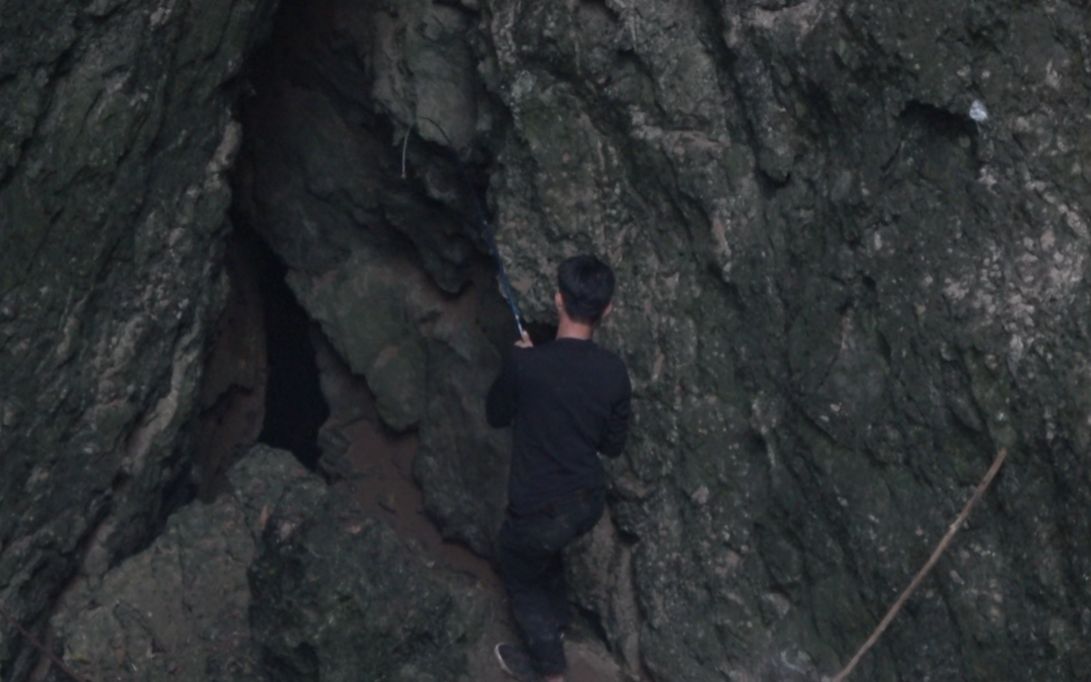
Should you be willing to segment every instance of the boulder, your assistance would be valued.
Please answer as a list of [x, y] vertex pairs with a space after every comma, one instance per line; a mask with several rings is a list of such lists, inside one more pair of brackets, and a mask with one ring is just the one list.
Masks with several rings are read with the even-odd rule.
[[99, 581], [84, 580], [68, 593], [52, 625], [65, 643], [64, 660], [75, 672], [93, 680], [347, 680], [351, 679], [454, 680], [466, 673], [466, 644], [477, 640], [482, 616], [472, 584], [463, 576], [436, 567], [381, 522], [364, 514], [351, 498], [332, 489], [302, 467], [291, 453], [256, 445], [229, 473], [232, 490], [211, 503], [195, 502], [171, 516], [165, 531], [151, 546], [108, 571]]

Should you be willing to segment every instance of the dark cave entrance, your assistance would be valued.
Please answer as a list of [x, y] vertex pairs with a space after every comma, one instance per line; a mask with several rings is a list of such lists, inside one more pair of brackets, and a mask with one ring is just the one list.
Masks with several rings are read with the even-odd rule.
[[329, 407], [321, 390], [315, 343], [321, 332], [295, 298], [286, 281], [287, 268], [260, 237], [236, 217], [236, 229], [227, 239], [223, 263], [230, 283], [228, 298], [206, 359], [201, 394], [201, 413], [197, 424], [193, 479], [201, 499], [210, 500], [226, 489], [226, 471], [257, 441], [292, 452], [309, 470], [315, 470], [320, 454], [318, 431], [329, 416]]
[[264, 422], [257, 440], [270, 446], [290, 451], [310, 470], [315, 470], [321, 453], [318, 443], [318, 431], [329, 416], [329, 409], [321, 389], [313, 336], [321, 333], [317, 325], [297, 301], [286, 281], [287, 268], [265, 243], [250, 231], [242, 229], [239, 235], [253, 242], [252, 251], [256, 256], [259, 285], [263, 294], [267, 367]]

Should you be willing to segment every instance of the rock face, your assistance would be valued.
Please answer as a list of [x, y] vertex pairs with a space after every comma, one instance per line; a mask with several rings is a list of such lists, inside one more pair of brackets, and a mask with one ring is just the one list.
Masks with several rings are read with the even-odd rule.
[[[441, 531], [484, 552], [500, 497], [474, 495], [503, 485], [502, 448], [480, 426], [480, 397], [506, 341], [501, 304], [480, 276], [473, 192], [486, 194], [502, 251], [532, 322], [549, 323], [554, 266], [565, 254], [595, 250], [616, 264], [620, 282], [616, 313], [601, 334], [629, 362], [638, 397], [633, 443], [613, 474], [612, 525], [573, 562], [577, 599], [630, 670], [658, 680], [783, 679], [835, 673], [926, 557], [1001, 446], [1012, 451], [1006, 470], [952, 550], [858, 673], [871, 680], [1073, 678], [1089, 653], [1087, 522], [1079, 512], [1091, 493], [1084, 461], [1089, 432], [1087, 120], [1089, 57], [1086, 8], [1058, 0], [1030, 7], [1009, 3], [724, 2], [394, 3], [380, 7], [330, 0], [291, 13], [256, 75], [241, 176], [246, 220], [286, 259], [293, 288], [355, 372], [366, 376], [389, 426], [422, 434], [417, 474]], [[476, 296], [477, 323], [452, 311]]]
[[[170, 518], [165, 532], [153, 545], [110, 571], [100, 585], [88, 582], [69, 596], [53, 624], [66, 643], [65, 659], [81, 674], [92, 680], [339, 680], [382, 679], [413, 681], [459, 679], [466, 667], [464, 652], [453, 643], [472, 637], [481, 624], [469, 591], [458, 578], [430, 568], [386, 526], [361, 515], [359, 508], [304, 470], [291, 453], [257, 445], [229, 473], [232, 491], [209, 504], [194, 503]], [[408, 595], [403, 588], [407, 583], [416, 586]]]
[[[76, 575], [101, 576], [109, 566], [150, 541], [185, 485], [190, 458], [182, 428], [195, 409], [204, 343], [227, 292], [219, 263], [231, 195], [226, 177], [243, 134], [231, 113], [236, 78], [252, 44], [266, 33], [274, 3], [257, 0], [227, 0], [204, 3], [104, 0], [82, 3], [50, 1], [0, 4], [0, 223], [0, 377], [0, 599], [7, 613], [36, 630], [61, 591]], [[0, 679], [24, 680], [36, 656], [6, 620], [0, 626]]]
[[[444, 535], [487, 557], [504, 501], [505, 435], [485, 429], [480, 402], [512, 333], [475, 218], [482, 200], [530, 322], [548, 325], [555, 264], [568, 254], [594, 250], [614, 263], [620, 281], [615, 312], [599, 337], [628, 361], [636, 393], [632, 444], [611, 471], [610, 517], [571, 557], [573, 601], [632, 676], [659, 681], [818, 679], [844, 664], [932, 549], [1000, 447], [1011, 451], [1004, 471], [935, 571], [858, 670], [859, 680], [1078, 680], [1091, 662], [1091, 554], [1086, 509], [1091, 502], [1091, 348], [1089, 336], [1091, 13], [1080, 2], [786, 0], [525, 3], [509, 0], [284, 3], [267, 47], [252, 54], [239, 100], [241, 128], [229, 120], [230, 86], [271, 7], [253, 2], [153, 7], [134, 2], [46, 3], [0, 8], [0, 100], [7, 115], [0, 147], [0, 370], [5, 378], [0, 420], [0, 598], [23, 622], [41, 626], [66, 583], [127, 589], [105, 571], [152, 539], [193, 458], [183, 426], [197, 403], [201, 354], [225, 297], [219, 266], [229, 193], [223, 179], [241, 135], [233, 212], [283, 259], [292, 291], [352, 372], [365, 379], [387, 428], [420, 436], [415, 472], [430, 516]], [[321, 622], [366, 617], [408, 637], [371, 558], [389, 559], [386, 530], [299, 524], [283, 539], [264, 537], [248, 585], [278, 596], [252, 608], [262, 676], [336, 680], [360, 660], [405, 679], [446, 678], [459, 665], [424, 647], [395, 662]], [[307, 583], [299, 562], [337, 547], [369, 580], [329, 594]], [[428, 635], [453, 644], [467, 622], [452, 596], [425, 588], [421, 610], [446, 624]], [[25, 679], [36, 658], [6, 624], [0, 642], [0, 678]], [[95, 611], [54, 624], [71, 657], [79, 651]], [[156, 542], [193, 545], [179, 520]], [[322, 504], [318, 484], [284, 512]]]
[[[454, 154], [415, 132], [408, 141], [378, 107], [375, 93], [391, 91], [386, 106], [409, 106], [397, 98], [418, 86], [397, 82], [403, 50], [424, 50], [412, 62], [425, 74], [418, 87], [446, 89], [464, 81], [473, 96], [487, 97], [464, 59], [438, 60], [432, 52], [447, 40], [458, 55], [470, 48], [463, 42], [472, 17], [461, 9], [429, 3], [411, 4], [392, 15], [385, 9], [336, 3], [285, 7], [270, 48], [255, 57], [252, 78], [253, 96], [245, 102], [246, 150], [238, 165], [239, 218], [268, 241], [289, 268], [288, 284], [354, 373], [365, 377], [382, 419], [393, 431], [418, 430], [422, 444], [416, 470], [427, 491], [427, 509], [448, 536], [487, 556], [504, 503], [505, 437], [485, 426], [480, 403], [501, 358], [495, 346], [508, 340], [501, 332], [503, 305], [491, 283], [480, 235], [469, 219], [479, 177]], [[429, 120], [438, 120], [451, 143], [466, 126], [442, 118], [443, 110], [427, 110]], [[435, 108], [455, 95], [429, 91], [419, 96]], [[446, 104], [460, 118], [474, 100], [457, 99]]]
[[468, 582], [459, 590], [457, 580], [428, 568], [420, 555], [402, 543], [387, 525], [352, 512], [352, 505], [317, 486], [318, 492], [300, 489], [299, 496], [284, 495], [280, 502], [280, 512], [269, 516], [261, 552], [251, 570], [251, 583], [256, 599], [251, 614], [256, 639], [263, 651], [264, 679], [287, 681], [385, 679], [402, 682], [436, 682], [466, 678], [466, 646], [475, 640], [481, 625]]
[[305, 484], [305, 472], [289, 453], [259, 450], [235, 478], [243, 486], [233, 495], [223, 495], [215, 503], [190, 505], [171, 517], [163, 534], [147, 549], [125, 560], [99, 581], [87, 580], [67, 595], [52, 624], [65, 642], [65, 659], [77, 673], [94, 680], [264, 680], [250, 631], [249, 612], [252, 600], [246, 575], [257, 550], [256, 536], [261, 537], [262, 508], [267, 517], [286, 488], [314, 488]]

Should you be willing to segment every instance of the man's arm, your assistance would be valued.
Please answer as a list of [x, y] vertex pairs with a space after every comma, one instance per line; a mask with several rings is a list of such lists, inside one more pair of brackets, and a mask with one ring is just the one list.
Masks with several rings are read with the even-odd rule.
[[515, 348], [509, 351], [504, 361], [501, 372], [491, 387], [486, 400], [486, 415], [489, 425], [493, 427], [502, 427], [509, 426], [513, 421], [516, 411], [517, 385], [515, 362], [515, 356], [519, 349], [533, 348], [533, 344], [528, 334], [524, 331], [520, 339], [515, 342]]
[[631, 410], [631, 385], [626, 373], [622, 395], [611, 405], [611, 413], [607, 419], [603, 435], [597, 447], [598, 451], [607, 457], [616, 458], [623, 452], [627, 437]]

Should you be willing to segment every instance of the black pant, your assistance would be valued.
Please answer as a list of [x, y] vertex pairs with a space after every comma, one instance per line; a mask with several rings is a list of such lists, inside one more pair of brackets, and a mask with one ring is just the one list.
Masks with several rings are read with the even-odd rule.
[[536, 669], [541, 675], [560, 675], [566, 670], [566, 664], [561, 633], [569, 619], [568, 607], [561, 551], [572, 541], [592, 529], [602, 515], [604, 507], [604, 492], [600, 489], [581, 493], [558, 501], [542, 511], [524, 516], [507, 515], [499, 535], [498, 554], [501, 574], [508, 593], [513, 614]]

